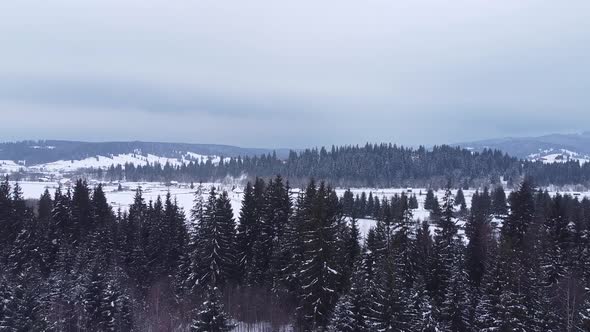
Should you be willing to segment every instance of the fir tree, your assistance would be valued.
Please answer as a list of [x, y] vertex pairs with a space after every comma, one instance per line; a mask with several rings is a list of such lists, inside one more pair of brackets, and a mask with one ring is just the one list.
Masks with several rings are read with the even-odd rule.
[[199, 230], [196, 247], [197, 258], [196, 267], [196, 282], [201, 285], [223, 285], [227, 282], [236, 279], [235, 229], [235, 225], [229, 199], [226, 192], [224, 192], [218, 196], [214, 188], [211, 188]]
[[414, 210], [419, 208], [419, 204], [416, 196], [414, 193], [409, 199], [409, 207]]
[[255, 243], [258, 239], [260, 233], [259, 216], [256, 206], [257, 203], [254, 194], [254, 190], [251, 183], [249, 181], [244, 190], [244, 195], [237, 230], [236, 244], [237, 248], [237, 260], [242, 278], [248, 282], [252, 279], [251, 273], [253, 253], [253, 248]]
[[508, 214], [508, 210], [505, 191], [504, 190], [502, 186], [498, 186], [493, 190], [492, 195], [492, 212], [497, 216], [505, 216]]
[[350, 297], [344, 294], [337, 302], [328, 327], [328, 331], [333, 332], [351, 332], [362, 331], [355, 325], [354, 312], [354, 306]]
[[208, 291], [208, 299], [203, 303], [192, 322], [190, 329], [195, 332], [229, 332], [233, 330], [234, 326], [230, 321], [229, 316], [224, 311], [223, 307], [218, 298], [218, 288], [213, 288]]
[[467, 207], [463, 191], [461, 188], [457, 191], [457, 193], [455, 197], [455, 206], [459, 206], [460, 207], [460, 211], [461, 213], [465, 213], [467, 211]]
[[436, 207], [435, 206], [435, 198], [434, 193], [432, 189], [429, 189], [427, 192], [424, 205], [424, 209], [432, 211], [434, 211]]
[[47, 224], [50, 222], [51, 216], [51, 212], [53, 208], [53, 201], [50, 194], [48, 189], [46, 188], [44, 192], [41, 196], [39, 200], [39, 203], [37, 211], [38, 219], [41, 223]]
[[336, 292], [339, 286], [336, 281], [340, 278], [340, 271], [335, 270], [336, 238], [336, 216], [330, 213], [329, 199], [331, 189], [321, 183], [316, 192], [315, 184], [311, 183], [306, 192], [311, 202], [310, 208], [304, 212], [304, 226], [303, 241], [304, 245], [303, 260], [301, 270], [297, 272], [297, 277], [301, 282], [302, 291], [298, 299], [299, 304], [297, 308], [298, 318], [298, 324], [304, 330], [315, 330], [326, 326], [329, 319], [329, 313], [338, 296]]

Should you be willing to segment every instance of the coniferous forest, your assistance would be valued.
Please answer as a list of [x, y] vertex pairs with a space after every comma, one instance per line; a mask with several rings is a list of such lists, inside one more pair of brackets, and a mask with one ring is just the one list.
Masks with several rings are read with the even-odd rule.
[[125, 180], [130, 181], [215, 181], [227, 176], [238, 177], [245, 175], [254, 175], [267, 178], [279, 174], [298, 186], [304, 186], [311, 178], [324, 180], [336, 186], [345, 187], [359, 187], [363, 186], [384, 188], [409, 186], [418, 187], [444, 187], [449, 178], [455, 183], [468, 187], [479, 187], [485, 184], [498, 184], [502, 177], [511, 187], [518, 184], [524, 176], [533, 177], [538, 185], [579, 185], [590, 186], [590, 163], [582, 164], [575, 160], [549, 164], [538, 161], [528, 161], [509, 156], [497, 150], [486, 150], [479, 152], [443, 145], [428, 149], [421, 147], [416, 149], [388, 144], [367, 144], [363, 146], [348, 146], [314, 149], [297, 152], [291, 151], [287, 159], [280, 159], [274, 153], [251, 157], [222, 158], [218, 164], [211, 161], [191, 162], [181, 166], [166, 164], [135, 165], [131, 163], [123, 165], [112, 165], [108, 170], [98, 169], [90, 170], [91, 176], [107, 181]]
[[[476, 192], [468, 209], [461, 190], [453, 196], [449, 186], [443, 198], [427, 193], [427, 208], [432, 211], [430, 220], [418, 221], [412, 216], [417, 200], [404, 194], [386, 199], [355, 199], [349, 190], [340, 198], [327, 183], [311, 181], [298, 195], [292, 195], [288, 183], [279, 176], [268, 181], [258, 179], [246, 185], [239, 220], [235, 220], [227, 193], [197, 186], [193, 209], [184, 212], [170, 195], [146, 202], [139, 187], [128, 211], [112, 211], [100, 184], [92, 189], [81, 179], [71, 189], [61, 188], [53, 193], [46, 191], [34, 205], [26, 203], [18, 184], [11, 186], [7, 179], [0, 184], [0, 331], [277, 331], [291, 327], [293, 331], [590, 331], [590, 200], [559, 195], [551, 196], [526, 179], [507, 197], [502, 187]], [[376, 226], [362, 239], [356, 220], [371, 216], [377, 219]]]

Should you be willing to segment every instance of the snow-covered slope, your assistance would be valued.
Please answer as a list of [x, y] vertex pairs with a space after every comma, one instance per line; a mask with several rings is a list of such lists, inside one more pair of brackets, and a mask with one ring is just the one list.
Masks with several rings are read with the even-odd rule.
[[[27, 166], [51, 163], [62, 160], [81, 160], [97, 156], [116, 156], [122, 154], [132, 154], [139, 150], [144, 157], [149, 154], [163, 157], [180, 159], [184, 157], [197, 159], [201, 156], [221, 156], [225, 157], [250, 156], [273, 153], [273, 149], [247, 148], [215, 144], [201, 144], [179, 143], [127, 141], [119, 142], [86, 142], [48, 140], [40, 141], [0, 142], [0, 160], [26, 161]], [[274, 150], [280, 158], [286, 158], [290, 150], [282, 149]]]
[[462, 147], [469, 148], [475, 151], [481, 151], [484, 149], [490, 149], [499, 150], [512, 156], [525, 159], [538, 160], [548, 163], [553, 162], [563, 162], [568, 160], [579, 160], [582, 164], [590, 160], [590, 132], [576, 134], [556, 134], [534, 137], [510, 137], [454, 144]]
[[544, 163], [561, 163], [571, 161], [577, 161], [581, 164], [584, 164], [590, 161], [590, 156], [565, 149], [547, 149], [537, 152], [528, 156], [528, 160], [541, 161]]
[[[152, 154], [142, 154], [139, 150], [134, 153], [113, 155], [106, 155], [108, 156], [98, 155], [78, 160], [60, 160], [52, 162], [29, 166], [23, 161], [18, 163], [11, 160], [0, 160], [0, 174], [6, 174], [17, 172], [23, 170], [29, 172], [52, 173], [67, 173], [83, 169], [98, 168], [106, 169], [113, 165], [121, 165], [124, 169], [124, 165], [128, 163], [138, 166], [152, 165], [154, 164], [178, 166], [192, 162], [197, 163], [204, 163], [209, 161], [213, 164], [219, 164], [221, 157], [214, 155], [203, 155], [191, 152], [179, 153], [180, 158], [172, 158], [159, 156]], [[227, 162], [230, 158], [224, 158]]]
[[59, 160], [54, 162], [36, 165], [28, 167], [27, 170], [42, 172], [68, 172], [82, 169], [97, 168], [105, 169], [113, 165], [119, 165], [123, 166], [128, 163], [134, 164], [136, 166], [141, 166], [157, 164], [176, 166], [193, 162], [206, 162], [209, 160], [214, 164], [218, 164], [221, 159], [219, 156], [207, 156], [189, 152], [182, 155], [181, 159], [163, 157], [151, 154], [142, 155], [137, 153], [106, 156], [96, 156], [79, 160]]
[[0, 160], [0, 173], [10, 173], [17, 172], [22, 168], [25, 166], [10, 160]]

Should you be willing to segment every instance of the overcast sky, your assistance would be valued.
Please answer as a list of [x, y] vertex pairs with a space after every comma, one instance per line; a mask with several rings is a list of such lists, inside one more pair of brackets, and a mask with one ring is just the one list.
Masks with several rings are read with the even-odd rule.
[[590, 0], [548, 1], [510, 0], [357, 0], [302, 0], [292, 1], [270, 0], [227, 1], [177, 0], [156, 1], [146, 0], [72, 0], [34, 1], [0, 1], [0, 140], [35, 139], [136, 140], [216, 143], [256, 147], [293, 147], [385, 141], [411, 145], [455, 142], [494, 137], [590, 130]]

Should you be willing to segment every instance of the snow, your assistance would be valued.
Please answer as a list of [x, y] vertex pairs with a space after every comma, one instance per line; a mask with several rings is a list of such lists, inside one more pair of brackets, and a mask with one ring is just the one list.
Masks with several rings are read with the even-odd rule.
[[[217, 165], [221, 161], [221, 157], [213, 155], [211, 156], [207, 155], [203, 155], [191, 152], [187, 152], [187, 153], [183, 155], [183, 162], [187, 163], [191, 161], [200, 163], [204, 163], [208, 161], [209, 160], [211, 160], [212, 164]], [[223, 158], [224, 162], [230, 162], [228, 161], [232, 158], [227, 157], [229, 158]]]
[[34, 146], [30, 146], [30, 148], [35, 149], [45, 149], [52, 150], [56, 148], [55, 146], [40, 146], [36, 145]]
[[[138, 166], [152, 165], [157, 163], [162, 165], [169, 164], [173, 166], [179, 166], [193, 162], [203, 163], [210, 160], [212, 164], [216, 165], [220, 163], [221, 157], [214, 155], [203, 155], [191, 152], [179, 152], [180, 158], [173, 158], [163, 157], [151, 154], [144, 154], [139, 150], [135, 150], [134, 153], [111, 155], [98, 155], [78, 160], [60, 160], [52, 162], [30, 166], [25, 166], [24, 162], [19, 164], [11, 160], [0, 160], [0, 173], [9, 173], [18, 172], [22, 168], [26, 171], [56, 175], [76, 171], [82, 169], [96, 168], [106, 169], [113, 165], [119, 165], [124, 166], [127, 162]], [[33, 146], [30, 148], [39, 149], [50, 149], [55, 148], [50, 146]], [[224, 162], [228, 162], [231, 158], [223, 158]]]
[[0, 173], [11, 173], [20, 171], [21, 168], [25, 168], [25, 166], [15, 162], [11, 160], [0, 160]]
[[101, 168], [106, 169], [112, 165], [123, 165], [126, 163], [131, 163], [137, 166], [144, 166], [148, 164], [153, 164], [158, 163], [163, 165], [168, 163], [174, 166], [177, 166], [181, 164], [176, 158], [167, 158], [149, 154], [145, 156], [138, 154], [118, 154], [120, 155], [106, 156], [99, 156], [91, 157], [80, 160], [61, 160], [49, 163], [29, 167], [32, 171], [49, 172], [64, 172], [73, 171], [86, 168]]
[[294, 331], [293, 327], [289, 325], [278, 326], [272, 326], [272, 324], [268, 322], [261, 322], [250, 324], [243, 322], [232, 322], [237, 325], [233, 330], [233, 332], [290, 332]]
[[546, 164], [557, 163], [564, 163], [570, 161], [578, 161], [582, 165], [590, 161], [590, 156], [581, 154], [576, 152], [565, 149], [553, 150], [555, 149], [546, 149], [548, 150], [543, 150], [538, 153], [532, 154], [528, 156], [528, 159], [537, 161], [541, 161]]

